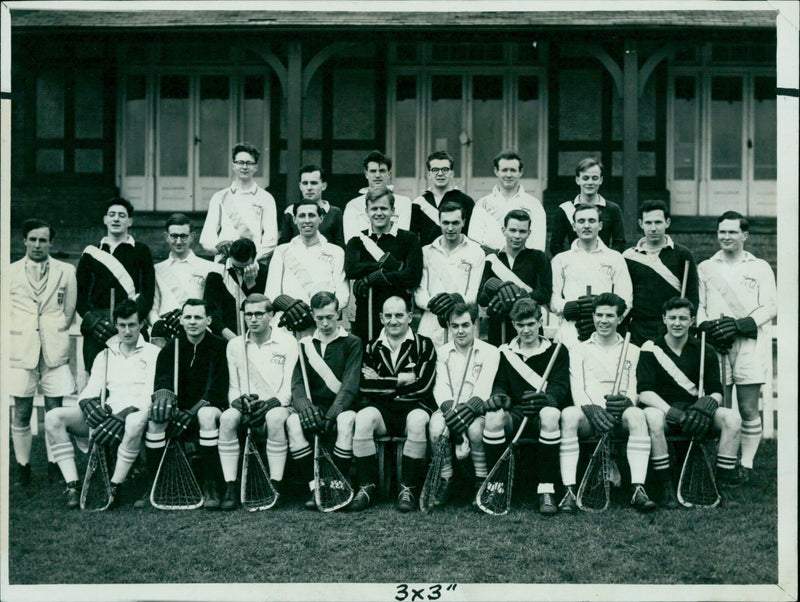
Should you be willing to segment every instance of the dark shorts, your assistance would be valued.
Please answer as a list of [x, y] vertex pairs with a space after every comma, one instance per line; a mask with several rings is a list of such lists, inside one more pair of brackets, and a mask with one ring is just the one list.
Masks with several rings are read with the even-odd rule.
[[[520, 438], [533, 439], [538, 439], [540, 431], [540, 421], [538, 415], [535, 419], [530, 417]], [[512, 425], [511, 432], [506, 433], [507, 436], [512, 437], [516, 434], [524, 418], [524, 414], [513, 409], [506, 413], [511, 417]]]
[[406, 424], [406, 420], [409, 413], [416, 409], [420, 409], [425, 412], [429, 418], [431, 414], [430, 410], [421, 406], [416, 406], [408, 410], [404, 408], [397, 409], [383, 406], [376, 405], [374, 406], [380, 413], [387, 431], [387, 436], [396, 437], [400, 437], [405, 436]]

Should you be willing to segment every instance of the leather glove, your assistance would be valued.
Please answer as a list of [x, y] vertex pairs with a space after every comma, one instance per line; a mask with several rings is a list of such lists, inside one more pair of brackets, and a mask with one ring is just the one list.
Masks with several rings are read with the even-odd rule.
[[519, 298], [524, 295], [524, 290], [519, 287], [511, 281], [508, 281], [503, 283], [501, 287], [498, 290], [496, 296], [500, 296], [504, 303], [510, 305]]
[[227, 258], [230, 252], [230, 248], [232, 244], [232, 241], [221, 241], [216, 245], [216, 249], [217, 253], [221, 255], [226, 258]]
[[592, 317], [587, 319], [582, 317], [577, 320], [576, 325], [576, 329], [578, 333], [578, 341], [584, 341], [590, 338], [591, 334], [595, 331], [595, 327]]
[[369, 291], [369, 285], [366, 276], [353, 282], [353, 292], [355, 296], [363, 298], [367, 296]]
[[175, 393], [166, 389], [159, 389], [153, 393], [151, 397], [152, 401], [152, 405], [150, 409], [150, 420], [156, 423], [164, 423], [169, 421], [178, 405], [177, 397]]
[[511, 404], [511, 399], [506, 393], [495, 393], [490, 396], [486, 403], [487, 411], [508, 410]]
[[511, 304], [505, 302], [499, 295], [495, 295], [488, 304], [487, 309], [487, 316], [493, 319], [496, 318], [505, 318], [508, 314], [511, 308]]
[[595, 404], [582, 405], [581, 408], [590, 424], [599, 434], [603, 434], [612, 429], [617, 423], [615, 418], [604, 408]]
[[92, 434], [94, 442], [98, 445], [105, 446], [109, 446], [120, 443], [123, 438], [125, 427], [125, 418], [132, 413], [138, 411], [138, 407], [130, 406], [116, 414], [111, 414], [104, 420]]
[[167, 437], [172, 438], [178, 438], [183, 435], [195, 419], [200, 408], [210, 405], [208, 401], [200, 399], [190, 410], [184, 410], [178, 409], [174, 414], [170, 422], [167, 427], [166, 432]]
[[737, 329], [736, 322], [733, 318], [727, 317], [723, 317], [718, 320], [717, 324], [712, 327], [707, 334], [711, 337], [713, 343], [717, 343], [723, 345], [731, 345], [735, 340], [739, 334]]
[[100, 343], [103, 344], [110, 338], [117, 333], [116, 329], [109, 320], [106, 311], [96, 310], [92, 310], [84, 313], [80, 329], [81, 333], [85, 336], [91, 336]]
[[264, 425], [266, 415], [271, 409], [282, 406], [278, 399], [273, 397], [268, 400], [255, 400], [250, 402], [250, 411], [242, 416], [242, 424], [246, 427], [260, 427]]
[[609, 395], [604, 396], [606, 403], [606, 409], [615, 419], [619, 420], [624, 411], [628, 408], [633, 406], [632, 400], [626, 396], [621, 394]]
[[110, 407], [102, 405], [101, 397], [93, 397], [79, 400], [78, 404], [84, 416], [86, 422], [91, 429], [95, 429], [111, 414]]
[[242, 394], [231, 402], [231, 407], [237, 410], [242, 414], [245, 415], [250, 413], [252, 409], [252, 403], [258, 399], [258, 394]]
[[681, 427], [685, 419], [685, 412], [677, 407], [671, 407], [666, 414], [665, 420], [669, 425], [677, 427]]
[[579, 306], [577, 301], [569, 301], [565, 303], [562, 314], [564, 319], [570, 321], [574, 321], [578, 319], [581, 315]]
[[303, 430], [305, 430], [312, 433], [321, 431], [322, 426], [323, 416], [319, 410], [315, 405], [311, 404], [308, 407], [298, 412]]
[[320, 429], [319, 428], [321, 434], [327, 434], [333, 431], [336, 424], [335, 421], [327, 417], [323, 417], [321, 422]]
[[343, 405], [339, 402], [334, 401], [329, 407], [325, 414], [326, 419], [335, 423], [338, 416], [344, 409]]
[[[471, 416], [471, 412], [463, 403], [456, 408], [444, 413], [445, 423], [451, 433], [457, 436], [463, 433], [472, 421], [468, 416]], [[463, 407], [466, 411], [466, 415], [462, 415], [460, 411]]]
[[706, 333], [710, 332], [711, 328], [717, 324], [719, 320], [707, 320], [697, 325], [697, 331], [700, 332], [706, 332]]
[[296, 332], [312, 327], [314, 323], [310, 308], [304, 301], [298, 299], [293, 301], [291, 305], [285, 310], [279, 322], [279, 326], [284, 326], [291, 331]]
[[386, 252], [380, 259], [378, 262], [380, 268], [386, 271], [400, 271], [403, 267], [403, 262], [398, 259], [389, 252]]
[[711, 429], [714, 414], [718, 408], [718, 403], [713, 397], [705, 396], [700, 398], [689, 408], [685, 411], [685, 419], [683, 425], [683, 432], [694, 437], [702, 437]]
[[182, 328], [180, 320], [181, 316], [181, 309], [175, 309], [160, 316], [160, 317], [170, 334], [175, 335], [179, 334]]
[[437, 315], [437, 320], [442, 328], [447, 328], [448, 324], [448, 320], [450, 312], [456, 303], [463, 303], [464, 301], [463, 297], [457, 293], [449, 293], [450, 303], [446, 311], [444, 311], [440, 314]]
[[495, 295], [503, 284], [503, 281], [496, 277], [492, 277], [487, 279], [482, 288], [482, 292], [484, 292], [490, 297], [494, 297]]
[[735, 326], [739, 335], [746, 338], [757, 339], [758, 333], [758, 327], [754, 319], [750, 317], [747, 317], [735, 320]]
[[440, 409], [443, 414], [450, 412], [452, 409], [454, 402], [453, 400], [445, 400], [441, 405], [439, 409]]
[[440, 293], [430, 298], [428, 305], [428, 310], [438, 316], [444, 314], [451, 309], [454, 303], [449, 294], [447, 293]]
[[597, 296], [595, 295], [585, 295], [578, 298], [577, 302], [580, 313], [581, 318], [591, 317], [594, 311], [594, 301]]
[[537, 416], [543, 407], [556, 407], [557, 405], [555, 398], [545, 392], [527, 391], [522, 396], [522, 402], [520, 405], [520, 409], [523, 414], [532, 418]]

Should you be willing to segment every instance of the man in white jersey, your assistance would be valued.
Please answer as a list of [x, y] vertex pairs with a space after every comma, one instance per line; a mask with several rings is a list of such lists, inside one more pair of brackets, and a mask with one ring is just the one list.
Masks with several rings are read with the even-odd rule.
[[772, 343], [769, 327], [777, 313], [775, 276], [769, 264], [744, 250], [744, 244], [749, 236], [749, 221], [736, 211], [728, 211], [719, 216], [717, 235], [721, 250], [698, 266], [699, 286], [699, 301], [698, 318], [699, 328], [706, 331], [711, 343], [720, 353], [726, 378], [724, 384], [728, 398], [736, 384], [737, 402], [742, 420], [741, 433], [741, 464], [744, 468], [743, 478], [747, 479], [761, 439], [762, 427], [758, 406], [761, 385], [773, 375], [767, 373], [767, 354], [772, 354]]
[[485, 263], [485, 254], [478, 244], [464, 236], [462, 232], [464, 226], [463, 207], [457, 202], [444, 201], [439, 207], [440, 226], [442, 234], [431, 243], [423, 247], [423, 272], [421, 282], [414, 295], [415, 303], [424, 311], [418, 327], [418, 333], [430, 337], [437, 347], [445, 342], [446, 336], [447, 315], [456, 301], [475, 303], [480, 285]]
[[218, 449], [225, 485], [221, 510], [235, 510], [239, 503], [239, 491], [236, 485], [241, 450], [239, 436], [240, 427], [248, 427], [265, 436], [270, 479], [279, 495], [288, 451], [285, 424], [290, 412], [292, 376], [297, 359], [298, 351], [296, 339], [288, 333], [270, 326], [273, 315], [272, 302], [262, 294], [253, 293], [243, 301], [241, 308], [247, 328], [246, 334], [229, 341], [226, 350], [229, 375], [228, 399], [230, 406], [220, 416]]
[[154, 333], [168, 333], [174, 335], [181, 331], [180, 320], [181, 308], [188, 298], [203, 298], [208, 274], [212, 272], [222, 274], [222, 265], [197, 257], [191, 248], [194, 236], [191, 220], [185, 215], [178, 212], [169, 216], [166, 222], [164, 238], [170, 249], [168, 258], [154, 265], [156, 284], [153, 304], [149, 316], [149, 320], [153, 327]]
[[506, 215], [512, 210], [523, 210], [530, 216], [531, 228], [530, 235], [526, 242], [525, 248], [545, 251], [547, 222], [546, 213], [540, 201], [525, 191], [520, 181], [523, 175], [523, 163], [519, 154], [514, 151], [507, 150], [500, 153], [493, 159], [495, 176], [499, 179], [491, 193], [477, 201], [476, 208], [485, 211], [493, 220], [478, 219], [472, 220], [468, 234], [474, 240], [493, 249], [502, 249], [506, 242], [502, 232]]
[[553, 284], [550, 310], [563, 317], [558, 337], [569, 350], [578, 342], [588, 339], [594, 329], [593, 314], [593, 301], [597, 295], [606, 292], [614, 292], [624, 300], [628, 308], [632, 301], [632, 285], [626, 263], [621, 254], [608, 248], [598, 236], [604, 224], [600, 221], [600, 211], [597, 206], [578, 204], [573, 215], [573, 228], [577, 235], [569, 250], [554, 256], [552, 263]]
[[230, 186], [215, 193], [210, 200], [207, 215], [200, 237], [200, 244], [206, 251], [216, 253], [215, 261], [222, 261], [227, 257], [231, 244], [240, 237], [252, 240], [257, 248], [257, 259], [267, 258], [275, 248], [278, 239], [276, 205], [272, 195], [258, 186], [254, 179], [257, 170], [260, 153], [255, 147], [247, 143], [237, 143], [232, 150], [232, 167], [234, 174], [234, 181]]

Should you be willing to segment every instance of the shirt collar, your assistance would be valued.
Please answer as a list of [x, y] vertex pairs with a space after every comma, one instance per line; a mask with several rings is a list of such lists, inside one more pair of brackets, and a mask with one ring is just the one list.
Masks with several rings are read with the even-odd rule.
[[[398, 227], [396, 220], [391, 226], [389, 231], [381, 234], [378, 238], [386, 234], [389, 234], [396, 237], [399, 228]], [[371, 237], [378, 234], [374, 232], [374, 231], [371, 225], [367, 231], [366, 231], [368, 236]]]
[[[607, 203], [605, 199], [599, 194], [597, 194], [597, 199], [594, 204], [598, 206], [605, 207]], [[582, 203], [580, 194], [578, 194], [573, 201], [573, 204], [576, 205]]]
[[[647, 250], [645, 249], [646, 237], [641, 237], [634, 248], [635, 251], [641, 253], [647, 253]], [[665, 235], [665, 245], [661, 248], [674, 248], [674, 242], [669, 235]]]
[[192, 263], [196, 256], [191, 249], [188, 253], [184, 259], [180, 259], [174, 256], [170, 252], [169, 259], [169, 265], [171, 266], [177, 263]]
[[[343, 327], [339, 326], [333, 338], [329, 340], [326, 344], [329, 344], [335, 340], [339, 338], [348, 337], [347, 331]], [[314, 333], [312, 335], [312, 339], [318, 340], [321, 342], [323, 342], [319, 333], [319, 329], [315, 329]]]
[[571, 250], [581, 252], [594, 253], [608, 250], [608, 248], [602, 240], [598, 236], [597, 241], [597, 246], [594, 250], [590, 251], [585, 251], [580, 245], [580, 239], [576, 238], [571, 244]]
[[[130, 244], [131, 246], [135, 246], [135, 240], [129, 233], [125, 240], [117, 244]], [[104, 236], [100, 242], [101, 247], [106, 244], [111, 249], [111, 242], [108, 236]]]
[[[365, 195], [369, 192], [369, 188], [368, 187], [364, 187], [359, 190], [359, 194]], [[390, 191], [394, 191], [394, 186], [395, 185], [391, 184], [386, 186], [386, 188]]]
[[523, 350], [520, 345], [519, 336], [516, 336], [508, 345], [509, 350], [515, 353], [526, 356], [537, 355], [547, 350], [552, 344], [547, 338], [540, 336], [540, 346], [533, 352], [530, 350]]
[[[389, 342], [388, 337], [385, 332], [385, 328], [383, 328], [380, 333], [378, 337], [378, 342], [387, 348], [391, 349]], [[414, 335], [410, 327], [406, 333], [406, 334], [401, 342], [401, 344], [406, 341], [410, 340], [414, 341]]]
[[[443, 245], [444, 235], [440, 235], [431, 243], [431, 247], [435, 248], [444, 253], [444, 247]], [[459, 243], [456, 248], [467, 245], [468, 237], [462, 233], [462, 237]]]
[[[121, 354], [120, 348], [121, 344], [121, 339], [117, 333], [107, 340], [106, 346], [114, 353], [117, 354]], [[145, 342], [143, 337], [140, 333], [134, 351], [137, 351], [143, 347]]]
[[236, 183], [234, 180], [230, 188], [231, 193], [236, 194], [250, 194], [255, 195], [257, 191], [258, 187], [254, 180], [252, 184], [247, 190], [239, 190], [236, 185]]
[[[291, 239], [290, 244], [298, 245], [304, 247], [306, 246], [302, 241], [302, 237], [299, 233]], [[323, 245], [321, 244], [327, 243], [327, 239], [322, 233], [318, 232], [318, 239], [317, 243], [310, 245], [312, 247], [318, 244]]]
[[[270, 331], [270, 336], [262, 343], [259, 345], [277, 344], [280, 342], [275, 338], [276, 330], [273, 326]], [[249, 330], [244, 336], [246, 342], [251, 342], [258, 346], [259, 344], [251, 338], [251, 334]]]
[[[751, 261], [755, 261], [757, 258], [748, 251], [744, 251], [739, 261], [742, 263]], [[718, 262], [725, 262], [724, 253], [722, 250], [718, 250], [710, 259]]]
[[[496, 184], [492, 190], [493, 195], [498, 196], [504, 197], [502, 190], [501, 184]], [[519, 183], [517, 192], [509, 198], [515, 198], [525, 193], [523, 185]]]
[[36, 262], [32, 260], [26, 255], [24, 258], [26, 266], [30, 265], [31, 266], [42, 266], [42, 269], [46, 269], [49, 265], [49, 258], [50, 260], [49, 254], [45, 259], [45, 260], [41, 262]]
[[[586, 342], [595, 345], [599, 346], [600, 345], [597, 333], [593, 332], [590, 337]], [[623, 342], [623, 337], [617, 332], [616, 334], [615, 345], [617, 345]]]

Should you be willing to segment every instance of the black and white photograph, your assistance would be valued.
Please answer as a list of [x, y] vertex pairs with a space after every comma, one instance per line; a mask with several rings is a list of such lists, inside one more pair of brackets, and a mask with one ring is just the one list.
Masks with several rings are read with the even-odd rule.
[[797, 600], [798, 322], [798, 97], [800, 5], [790, 1], [369, 0], [85, 1], [0, 0], [0, 598], [4, 601], [280, 601]]

